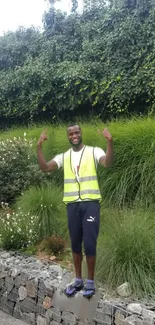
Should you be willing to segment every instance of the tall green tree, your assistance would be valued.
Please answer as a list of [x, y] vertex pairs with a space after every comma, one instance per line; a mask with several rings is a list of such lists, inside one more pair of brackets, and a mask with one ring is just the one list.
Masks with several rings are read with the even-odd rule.
[[42, 37], [39, 31], [32, 27], [30, 28], [20, 28], [15, 32], [10, 32], [6, 33], [3, 37], [0, 37], [0, 70], [4, 70], [13, 69], [15, 68], [23, 65], [25, 61], [28, 57], [32, 57], [34, 58], [39, 55], [41, 49], [42, 43]]
[[[52, 0], [48, 11], [43, 15], [44, 29], [43, 33], [31, 28], [18, 30], [14, 33], [9, 33], [0, 38], [0, 123], [25, 122], [47, 119], [52, 121], [56, 118], [69, 119], [73, 116], [95, 114], [99, 115], [104, 119], [133, 114], [149, 114], [155, 111], [155, 44], [154, 40], [155, 22], [155, 5], [153, 0], [147, 2], [140, 0], [136, 4], [136, 8], [129, 6], [129, 2], [116, 1], [108, 5], [104, 5], [104, 1], [91, 1], [85, 0], [85, 9], [81, 15], [76, 10], [69, 15], [55, 9]], [[147, 8], [143, 10], [146, 3]]]
[[78, 0], [72, 0], [72, 11], [71, 9], [72, 13], [76, 13], [77, 12], [78, 4]]
[[111, 7], [118, 8], [134, 9], [138, 8], [145, 12], [148, 11], [149, 11], [153, 4], [153, 1], [151, 0], [110, 0], [109, 2]]

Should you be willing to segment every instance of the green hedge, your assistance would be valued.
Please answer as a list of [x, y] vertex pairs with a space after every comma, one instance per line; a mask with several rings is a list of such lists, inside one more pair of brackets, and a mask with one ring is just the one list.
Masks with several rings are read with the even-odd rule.
[[71, 116], [87, 116], [93, 114], [100, 115], [104, 120], [117, 116], [127, 116], [134, 113], [141, 114], [146, 114], [155, 110], [155, 44], [154, 40], [155, 20], [155, 6], [154, 1], [150, 1], [146, 8], [142, 0], [130, 8], [118, 6], [122, 1], [109, 7], [102, 0], [99, 7], [86, 5], [87, 9], [81, 15], [77, 14], [66, 15], [59, 11], [53, 11], [52, 6], [43, 18], [45, 31], [41, 32], [32, 28], [25, 29], [21, 28], [14, 33], [10, 32], [0, 38], [0, 124], [5, 127], [15, 121], [22, 124], [46, 120], [69, 120]]

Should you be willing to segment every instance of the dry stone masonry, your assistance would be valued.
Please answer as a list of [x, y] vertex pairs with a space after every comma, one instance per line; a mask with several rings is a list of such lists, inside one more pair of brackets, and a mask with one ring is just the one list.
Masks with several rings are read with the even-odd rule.
[[155, 325], [155, 303], [147, 304], [148, 303], [131, 302], [127, 301], [125, 297], [123, 301], [119, 298], [111, 300], [105, 298], [104, 290], [101, 288], [92, 299], [88, 300], [82, 297], [80, 293], [75, 298], [68, 298], [63, 295], [62, 289], [71, 279], [71, 274], [60, 266], [45, 262], [41, 262], [35, 258], [23, 256], [17, 253], [11, 252], [10, 253], [1, 251], [0, 254], [0, 309], [7, 313], [32, 325], [60, 325], [61, 322], [64, 325], [101, 325]]

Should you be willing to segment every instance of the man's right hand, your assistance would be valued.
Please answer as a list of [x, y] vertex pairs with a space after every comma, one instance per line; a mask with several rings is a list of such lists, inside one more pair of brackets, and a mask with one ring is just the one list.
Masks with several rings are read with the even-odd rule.
[[47, 134], [47, 129], [44, 129], [46, 130], [42, 132], [38, 141], [38, 146], [42, 146], [43, 142], [47, 140], [48, 138], [46, 132]]

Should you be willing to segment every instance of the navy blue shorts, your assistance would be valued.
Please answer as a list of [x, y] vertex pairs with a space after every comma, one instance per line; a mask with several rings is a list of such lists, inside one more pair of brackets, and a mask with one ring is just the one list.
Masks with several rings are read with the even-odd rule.
[[95, 256], [96, 254], [97, 238], [98, 238], [100, 222], [100, 203], [97, 201], [82, 201], [84, 202], [79, 202], [69, 203], [67, 206], [68, 221], [68, 225], [71, 241], [72, 251], [75, 253], [80, 254], [82, 251], [82, 241], [84, 244], [85, 254], [88, 256]]

